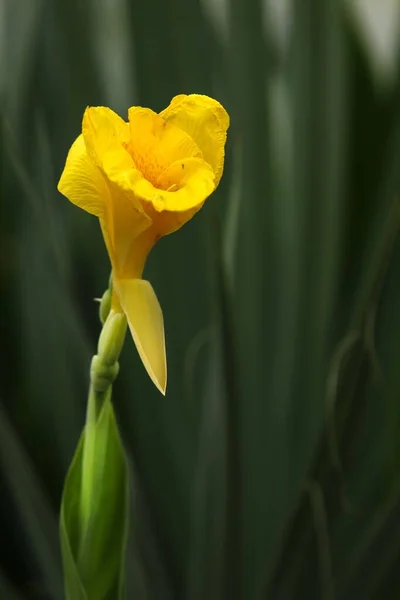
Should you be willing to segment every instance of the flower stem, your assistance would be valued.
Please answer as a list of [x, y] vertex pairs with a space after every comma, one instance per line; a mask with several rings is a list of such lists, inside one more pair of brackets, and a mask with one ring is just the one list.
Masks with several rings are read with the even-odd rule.
[[93, 384], [91, 382], [89, 390], [84, 439], [83, 445], [82, 464], [82, 474], [80, 496], [81, 547], [85, 546], [90, 527], [90, 518], [93, 511], [93, 507], [95, 500], [95, 487], [96, 471], [95, 467], [96, 451], [96, 427], [97, 421], [104, 403], [111, 395], [111, 386], [104, 392], [95, 391]]
[[[127, 328], [126, 315], [109, 310], [107, 315], [103, 309], [104, 320], [98, 343], [98, 353], [93, 357], [90, 372], [90, 382], [83, 442], [80, 496], [80, 537], [78, 555], [78, 559], [83, 561], [93, 528], [92, 517], [95, 512], [99, 480], [102, 476], [102, 468], [97, 455], [97, 423], [103, 407], [106, 402], [111, 400], [112, 385], [118, 374], [119, 370], [118, 361], [123, 345]], [[108, 302], [110, 289], [103, 296], [102, 302]]]

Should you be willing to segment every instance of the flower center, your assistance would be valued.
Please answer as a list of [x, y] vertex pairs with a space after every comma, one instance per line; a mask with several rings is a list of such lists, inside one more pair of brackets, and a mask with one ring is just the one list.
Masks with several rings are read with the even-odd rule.
[[124, 145], [125, 149], [129, 152], [134, 162], [136, 169], [140, 171], [144, 178], [152, 184], [157, 189], [170, 192], [178, 191], [181, 187], [181, 183], [185, 173], [185, 167], [184, 160], [180, 161], [179, 167], [167, 162], [167, 160], [163, 160], [164, 157], [158, 153], [154, 153], [154, 147], [150, 149], [145, 146], [141, 146], [136, 152], [130, 143]]
[[179, 190], [185, 177], [185, 161], [191, 157], [202, 157], [202, 153], [192, 138], [178, 127], [167, 122], [159, 115], [148, 109], [138, 107], [129, 110], [130, 140], [124, 145], [134, 161], [136, 169], [140, 171], [144, 178], [159, 190], [174, 192]]
[[143, 177], [151, 183], [154, 187], [158, 187], [157, 182], [160, 176], [168, 166], [162, 159], [162, 157], [154, 153], [154, 148], [150, 148], [145, 144], [141, 144], [139, 148], [130, 143], [125, 145], [126, 149], [132, 157], [136, 168], [142, 173]]

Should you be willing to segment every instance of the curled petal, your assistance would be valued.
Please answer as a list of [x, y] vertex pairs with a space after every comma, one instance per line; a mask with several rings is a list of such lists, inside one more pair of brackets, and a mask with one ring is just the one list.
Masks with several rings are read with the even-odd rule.
[[124, 280], [114, 280], [114, 287], [121, 306], [126, 315], [129, 327], [141, 359], [152, 381], [161, 392], [165, 395], [167, 380], [166, 355], [163, 314], [154, 290], [148, 281], [140, 279], [126, 279]]
[[191, 95], [179, 95], [175, 97], [167, 108], [160, 113], [161, 117], [169, 123], [176, 125], [190, 136], [196, 143], [200, 149], [204, 159], [214, 169], [216, 185], [217, 186], [222, 175], [224, 160], [224, 148], [226, 141], [226, 136], [229, 125], [229, 118], [228, 114], [219, 102], [207, 96], [193, 94]]
[[107, 183], [102, 174], [87, 152], [83, 137], [80, 134], [71, 147], [66, 160], [66, 164], [58, 185], [58, 190], [73, 203], [90, 213], [97, 216], [102, 216], [109, 201], [110, 195]]
[[[172, 163], [160, 176], [157, 185], [168, 186], [166, 190], [158, 186], [154, 186], [136, 170], [130, 173], [130, 185], [134, 195], [144, 203], [146, 212], [152, 209], [157, 212], [167, 211], [184, 212], [192, 208], [202, 205], [205, 199], [215, 190], [214, 173], [211, 167], [201, 159], [190, 158]], [[150, 204], [150, 208], [146, 208], [146, 203]]]

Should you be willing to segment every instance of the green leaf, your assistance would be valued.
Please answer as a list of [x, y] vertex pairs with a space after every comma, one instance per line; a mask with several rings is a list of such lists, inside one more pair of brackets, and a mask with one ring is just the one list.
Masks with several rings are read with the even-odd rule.
[[[128, 520], [128, 471], [123, 447], [110, 398], [105, 401], [93, 431], [89, 431], [86, 426], [79, 443], [77, 450], [66, 479], [61, 508], [60, 530], [65, 579], [66, 600], [88, 600], [123, 599], [125, 594], [124, 567]], [[82, 488], [82, 463], [85, 438], [89, 434], [95, 437], [95, 454], [90, 475], [94, 485], [90, 519], [87, 527], [82, 527], [80, 507]]]

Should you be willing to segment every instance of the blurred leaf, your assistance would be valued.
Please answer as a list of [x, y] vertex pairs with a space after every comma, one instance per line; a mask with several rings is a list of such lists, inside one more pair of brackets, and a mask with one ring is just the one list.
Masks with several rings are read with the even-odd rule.
[[240, 425], [240, 413], [233, 325], [228, 283], [224, 268], [220, 227], [215, 218], [210, 220], [209, 257], [210, 286], [213, 291], [213, 322], [206, 339], [209, 348], [208, 375], [204, 385], [201, 420], [193, 494], [193, 540], [189, 566], [187, 598], [191, 600], [200, 600], [207, 595], [212, 600], [241, 598], [242, 590], [241, 568], [242, 552], [242, 477]]
[[[145, 497], [137, 471], [132, 466], [129, 479], [132, 483], [131, 490], [133, 501], [131, 505], [131, 511], [136, 517], [129, 519], [130, 529], [128, 543], [127, 567], [126, 571], [127, 579], [127, 598], [139, 598], [145, 600], [156, 600], [161, 597], [166, 600], [173, 600], [171, 581], [171, 575], [162, 559], [163, 558], [156, 530], [156, 524], [152, 519], [152, 515], [149, 509], [148, 499]], [[136, 516], [140, 514], [140, 520]]]
[[16, 591], [0, 569], [0, 595], [3, 600], [22, 600], [22, 596]]
[[365, 46], [367, 56], [371, 63], [372, 70], [379, 84], [385, 86], [392, 84], [396, 77], [397, 64], [399, 48], [400, 7], [396, 0], [383, 0], [379, 6], [372, 0], [350, 0], [347, 4], [347, 9], [351, 12], [357, 30]]
[[62, 583], [61, 566], [59, 560], [58, 542], [56, 517], [47, 500], [28, 457], [4, 412], [0, 406], [0, 463], [5, 474], [19, 514], [28, 538], [33, 557], [40, 569], [46, 588], [55, 600], [62, 599]]
[[[53, 504], [58, 507], [62, 481], [81, 428], [90, 346], [99, 333], [93, 298], [100, 294], [110, 266], [96, 220], [72, 207], [56, 191], [57, 180], [87, 104], [109, 105], [125, 116], [128, 105], [138, 104], [159, 110], [177, 93], [209, 93], [223, 102], [231, 114], [225, 174], [219, 189], [192, 222], [157, 245], [145, 270], [164, 307], [169, 373], [167, 398], [161, 399], [146, 378], [132, 344], [127, 344], [113, 401], [133, 465], [130, 540], [128, 556], [128, 597], [150, 600], [225, 598], [290, 600], [330, 598], [333, 589], [336, 600], [390, 600], [399, 596], [399, 463], [400, 383], [398, 194], [400, 181], [398, 10], [395, 0], [306, 0], [300, 3], [281, 0], [74, 0], [0, 0], [1, 153], [0, 158], [0, 274], [2, 329], [0, 376], [3, 395], [0, 416], [1, 481], [6, 482], [0, 520], [3, 554], [0, 567], [26, 598], [62, 597]], [[221, 213], [224, 228], [222, 271], [220, 249], [213, 246], [206, 260], [212, 209]], [[77, 566], [69, 553], [71, 577], [76, 577], [75, 599], [82, 593]]]

